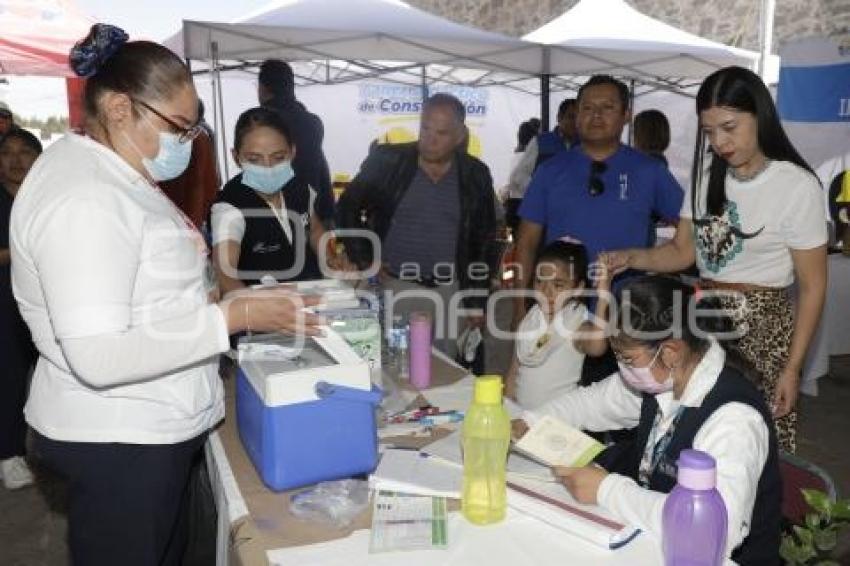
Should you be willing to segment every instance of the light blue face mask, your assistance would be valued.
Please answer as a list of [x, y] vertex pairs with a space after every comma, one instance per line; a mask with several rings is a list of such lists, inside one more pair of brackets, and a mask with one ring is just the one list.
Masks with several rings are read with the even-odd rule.
[[157, 155], [152, 159], [143, 156], [142, 163], [154, 182], [165, 181], [173, 179], [181, 175], [186, 169], [191, 159], [192, 145], [191, 141], [181, 143], [177, 134], [159, 131], [159, 149]]
[[272, 194], [282, 189], [294, 176], [294, 172], [292, 166], [291, 161], [287, 160], [279, 163], [271, 167], [267, 167], [245, 162], [242, 166], [243, 172], [242, 183], [251, 188], [263, 194]]

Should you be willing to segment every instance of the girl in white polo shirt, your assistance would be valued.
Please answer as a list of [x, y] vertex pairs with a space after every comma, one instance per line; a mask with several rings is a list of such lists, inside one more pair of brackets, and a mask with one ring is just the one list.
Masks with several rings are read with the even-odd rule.
[[[762, 374], [759, 386], [775, 415], [780, 447], [787, 452], [796, 451], [796, 403], [802, 366], [820, 317], [826, 290], [826, 262], [827, 222], [825, 212], [825, 197], [815, 174], [791, 144], [781, 126], [771, 95], [757, 74], [739, 67], [728, 67], [711, 74], [703, 83], [696, 97], [699, 126], [691, 190], [686, 194], [676, 235], [670, 243], [653, 249], [633, 249], [602, 255], [614, 269], [627, 267], [656, 272], [671, 272], [685, 269], [696, 261], [703, 287], [723, 295], [722, 301], [742, 335], [734, 346]], [[796, 300], [792, 302], [789, 289], [794, 282], [798, 289]], [[706, 139], [713, 151], [707, 158]]]
[[187, 66], [163, 46], [143, 41], [127, 42], [127, 35], [118, 28], [99, 24], [72, 50], [70, 60], [76, 73], [87, 78], [85, 97], [88, 136], [69, 134], [41, 155], [20, 190], [12, 211], [10, 243], [14, 294], [40, 354], [25, 412], [35, 435], [35, 453], [69, 482], [69, 541], [73, 563], [85, 566], [179, 564], [186, 535], [176, 528], [191, 463], [201, 448], [208, 430], [224, 416], [222, 389], [217, 372], [218, 355], [228, 349], [228, 334], [248, 329], [316, 332], [316, 318], [302, 316], [300, 297], [284, 292], [247, 293], [214, 304], [205, 281], [207, 249], [199, 232], [155, 184], [181, 175], [190, 160], [192, 140], [199, 131], [197, 98]]
[[[604, 332], [591, 321], [584, 299], [587, 295], [588, 261], [585, 247], [567, 237], [549, 244], [540, 252], [535, 269], [534, 287], [537, 304], [528, 311], [517, 330], [513, 361], [506, 377], [506, 395], [514, 399], [525, 409], [534, 409], [555, 397], [578, 387], [586, 355], [597, 356], [604, 354], [608, 347]], [[597, 323], [605, 325], [608, 297], [600, 297], [596, 302]], [[597, 290], [605, 294], [609, 291], [610, 281], [606, 274], [598, 273], [603, 276], [597, 280]]]

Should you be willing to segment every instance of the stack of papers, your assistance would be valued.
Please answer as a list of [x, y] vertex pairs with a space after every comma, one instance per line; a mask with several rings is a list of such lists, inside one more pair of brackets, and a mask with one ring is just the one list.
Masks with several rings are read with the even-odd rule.
[[458, 499], [461, 497], [462, 483], [462, 468], [457, 466], [440, 461], [416, 450], [388, 449], [383, 452], [380, 463], [369, 479], [370, 488], [374, 489], [428, 496], [434, 496]]
[[369, 549], [370, 553], [398, 550], [443, 549], [448, 546], [448, 531], [447, 506], [445, 498], [417, 496], [389, 491], [379, 490], [375, 495]]
[[[541, 481], [556, 481], [549, 467], [536, 462], [519, 454], [510, 453], [507, 462], [507, 478], [526, 478]], [[442, 461], [449, 463], [462, 470], [461, 432], [457, 431], [422, 448], [422, 452]]]
[[[420, 392], [432, 406], [438, 407], [443, 411], [453, 411], [466, 412], [472, 402], [475, 379], [475, 375], [469, 375], [449, 385], [429, 388]], [[511, 419], [521, 417], [522, 410], [515, 402], [506, 398], [503, 403]]]
[[[507, 462], [508, 505], [517, 510], [584, 539], [598, 546], [611, 549], [624, 545], [633, 539], [640, 531], [635, 527], [624, 525], [603, 509], [597, 506], [581, 505], [575, 501], [565, 487], [556, 480], [549, 467], [515, 453], [510, 453]], [[456, 432], [421, 449], [435, 459], [452, 463], [456, 468], [462, 484], [462, 454], [460, 444], [460, 432]]]

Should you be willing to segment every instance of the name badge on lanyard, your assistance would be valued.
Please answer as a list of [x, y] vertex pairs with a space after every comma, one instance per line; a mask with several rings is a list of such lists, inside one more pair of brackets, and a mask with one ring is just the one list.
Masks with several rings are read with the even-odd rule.
[[638, 473], [638, 481], [643, 487], [648, 487], [652, 476], [657, 471], [670, 476], [670, 468], [674, 468], [673, 477], [675, 477], [675, 466], [665, 457], [665, 453], [675, 433], [678, 423], [684, 411], [684, 407], [680, 406], [674, 415], [671, 424], [663, 435], [659, 439], [660, 426], [663, 415], [659, 408], [655, 417], [652, 429], [643, 454]]

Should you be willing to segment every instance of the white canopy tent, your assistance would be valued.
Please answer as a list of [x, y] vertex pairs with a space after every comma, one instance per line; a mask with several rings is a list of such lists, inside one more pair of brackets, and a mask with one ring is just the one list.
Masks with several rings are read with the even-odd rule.
[[668, 88], [687, 85], [689, 81], [699, 81], [712, 72], [725, 66], [738, 65], [755, 70], [758, 62], [758, 53], [724, 45], [684, 31], [649, 17], [634, 9], [622, 0], [580, 0], [573, 8], [523, 37], [527, 41], [543, 44], [549, 47], [546, 72], [555, 75], [576, 75], [585, 76], [604, 73], [616, 76], [637, 79], [644, 83]]
[[514, 81], [541, 72], [540, 47], [515, 38], [459, 24], [414, 8], [399, 0], [279, 0], [232, 23], [185, 21], [182, 32], [167, 40], [166, 45], [190, 60], [228, 62], [257, 61], [272, 57], [293, 61], [315, 61], [323, 72], [300, 76], [303, 82], [338, 83], [392, 73], [395, 81], [422, 82], [422, 66], [427, 68], [426, 80], [439, 80], [446, 83], [487, 85]]
[[[630, 80], [634, 99], [632, 105], [633, 113], [652, 108], [662, 109], [671, 123], [671, 144], [667, 154], [671, 170], [682, 183], [688, 183], [696, 130], [693, 103], [689, 98], [694, 97], [698, 86], [707, 75], [723, 67], [735, 65], [757, 70], [759, 53], [728, 46], [684, 31], [642, 14], [622, 0], [580, 0], [574, 7], [523, 37], [527, 41], [544, 44], [548, 49], [546, 70], [553, 75], [579, 75], [608, 74]], [[778, 57], [772, 56], [767, 65], [775, 83], [778, 76]], [[670, 91], [690, 97], [673, 96]], [[559, 87], [553, 83], [553, 91]]]
[[631, 79], [650, 87], [639, 89], [640, 93], [660, 89], [682, 92], [717, 68], [734, 64], [756, 69], [759, 54], [707, 40], [645, 16], [621, 0], [580, 0], [572, 9], [524, 37], [525, 41], [459, 24], [412, 7], [400, 0], [278, 0], [231, 23], [185, 21], [183, 30], [165, 43], [189, 60], [210, 62], [214, 70], [242, 67], [270, 57], [302, 62], [297, 70], [300, 84], [333, 84], [380, 76], [384, 80], [409, 84], [445, 83], [478, 86], [504, 85], [543, 95], [541, 107], [543, 121], [548, 125], [548, 91], [575, 90], [577, 78], [601, 72]]
[[632, 79], [637, 95], [661, 90], [685, 93], [714, 69], [733, 64], [756, 68], [758, 54], [726, 46], [677, 29], [641, 14], [621, 0], [581, 0], [574, 8], [524, 38], [534, 43], [458, 24], [414, 8], [399, 0], [279, 0], [232, 23], [186, 21], [181, 32], [168, 40], [167, 45], [193, 62], [197, 71], [201, 62], [212, 70], [216, 129], [222, 133], [221, 151], [226, 154], [219, 70], [252, 67], [270, 56], [298, 62], [294, 65], [299, 85], [339, 84], [381, 77], [381, 81], [423, 87], [442, 84], [478, 87], [501, 86], [541, 95], [541, 117], [548, 126], [549, 91], [575, 91], [579, 78], [599, 72]]
[[221, 154], [227, 154], [221, 87], [220, 70], [249, 68], [267, 57], [299, 62], [294, 66], [299, 84], [340, 84], [379, 77], [384, 81], [424, 87], [433, 84], [466, 85], [476, 87], [501, 85], [527, 91], [536, 89], [541, 68], [541, 47], [518, 39], [459, 24], [414, 8], [399, 0], [279, 0], [232, 23], [184, 21], [183, 29], [164, 43], [194, 63], [204, 62], [212, 72], [214, 122], [220, 137]]

